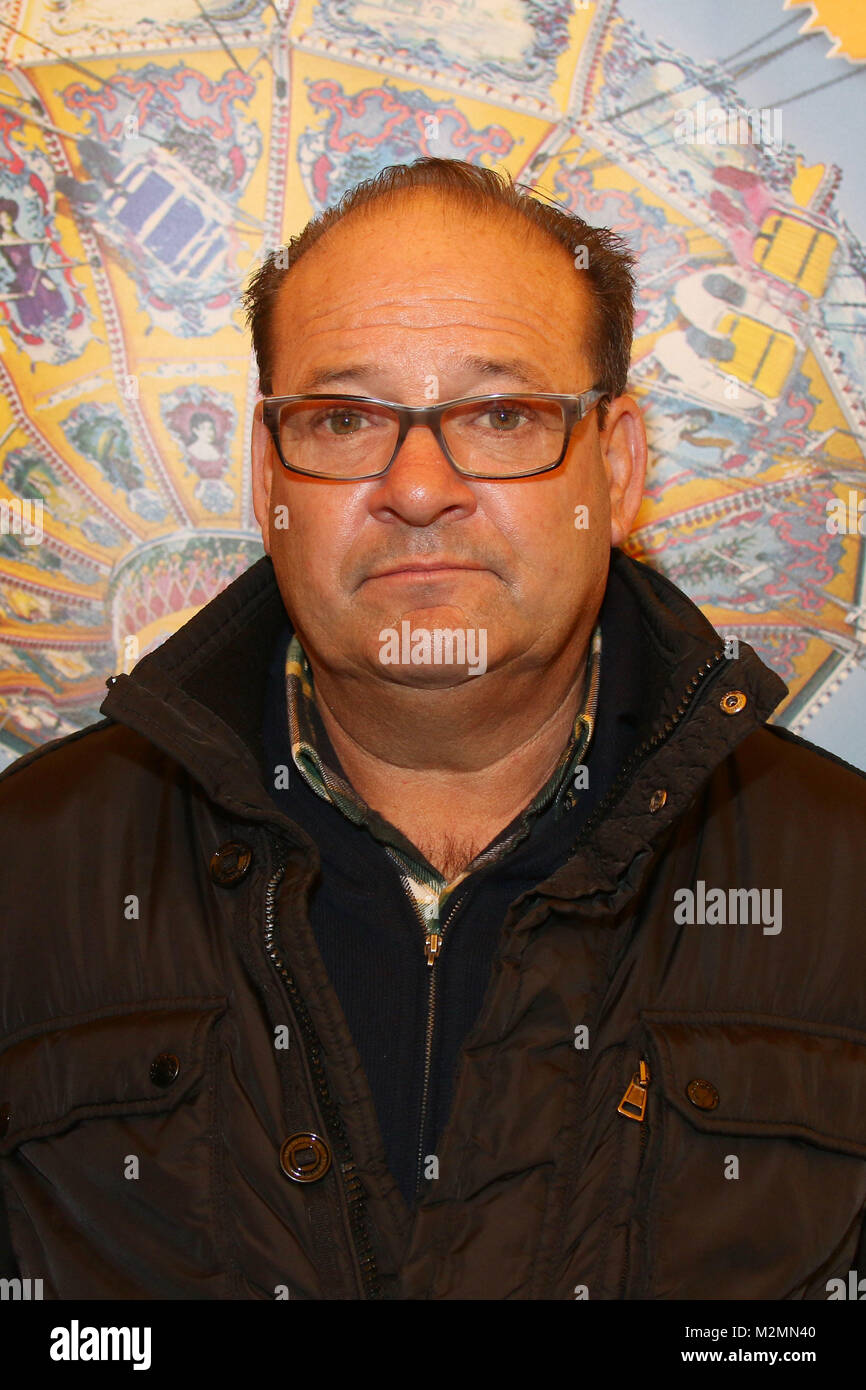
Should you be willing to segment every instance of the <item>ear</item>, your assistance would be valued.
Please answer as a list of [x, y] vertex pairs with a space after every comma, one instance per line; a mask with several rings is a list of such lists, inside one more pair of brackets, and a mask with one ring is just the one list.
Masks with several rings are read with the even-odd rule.
[[274, 457], [273, 442], [262, 418], [263, 403], [260, 399], [255, 406], [252, 425], [251, 446], [252, 490], [254, 512], [261, 529], [263, 543], [266, 554], [271, 555], [270, 538], [270, 501], [273, 478]]
[[629, 535], [643, 498], [648, 454], [645, 427], [641, 411], [636, 401], [631, 396], [623, 395], [610, 400], [604, 427], [599, 437], [609, 483], [611, 519], [611, 546], [621, 545]]

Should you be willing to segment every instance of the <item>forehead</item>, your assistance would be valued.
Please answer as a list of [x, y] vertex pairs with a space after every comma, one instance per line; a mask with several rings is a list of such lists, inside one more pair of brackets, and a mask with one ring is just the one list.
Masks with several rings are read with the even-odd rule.
[[592, 326], [592, 300], [568, 249], [543, 230], [507, 209], [488, 212], [463, 206], [426, 190], [358, 209], [331, 227], [289, 272], [274, 302], [271, 340], [275, 375], [337, 354], [367, 347], [391, 354], [429, 350], [447, 354], [450, 345], [485, 347], [533, 353], [540, 363], [582, 357]]

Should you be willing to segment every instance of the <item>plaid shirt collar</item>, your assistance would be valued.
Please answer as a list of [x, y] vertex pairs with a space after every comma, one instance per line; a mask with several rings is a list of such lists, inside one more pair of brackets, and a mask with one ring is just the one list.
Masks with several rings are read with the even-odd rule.
[[454, 879], [447, 881], [400, 831], [367, 805], [347, 780], [335, 771], [330, 758], [335, 757], [315, 701], [313, 671], [297, 635], [293, 633], [288, 646], [285, 669], [289, 737], [294, 764], [315, 793], [338, 808], [352, 822], [369, 830], [383, 845], [400, 872], [405, 887], [424, 922], [430, 940], [441, 920], [445, 903], [461, 882], [471, 873], [503, 857], [530, 833], [531, 821], [556, 801], [556, 815], [562, 815], [575, 804], [570, 784], [584, 761], [593, 737], [601, 660], [601, 626], [598, 622], [591, 637], [582, 704], [568, 743], [549, 779], [522, 813]]

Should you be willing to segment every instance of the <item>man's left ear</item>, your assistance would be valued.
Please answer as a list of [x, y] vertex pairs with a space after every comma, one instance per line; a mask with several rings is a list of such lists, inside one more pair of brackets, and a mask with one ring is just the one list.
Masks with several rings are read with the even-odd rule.
[[621, 545], [629, 535], [643, 498], [648, 455], [646, 433], [642, 413], [636, 401], [628, 395], [620, 395], [609, 402], [604, 428], [600, 432], [600, 445], [605, 463], [610, 493], [611, 527], [611, 546]]

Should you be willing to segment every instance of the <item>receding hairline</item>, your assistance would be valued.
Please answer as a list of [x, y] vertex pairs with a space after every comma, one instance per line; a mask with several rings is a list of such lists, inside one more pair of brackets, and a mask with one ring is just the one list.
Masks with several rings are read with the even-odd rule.
[[[538, 245], [558, 249], [570, 260], [568, 249], [553, 233], [517, 207], [510, 205], [491, 195], [486, 196], [470, 188], [420, 185], [386, 189], [349, 210], [322, 232], [296, 264], [313, 256], [320, 247], [327, 246], [331, 238], [342, 229], [348, 229], [354, 221], [375, 220], [378, 216], [396, 213], [408, 205], [426, 202], [458, 220], [474, 221], [488, 225], [508, 226], [522, 232], [525, 241], [535, 241]], [[286, 272], [287, 281], [295, 266]]]
[[[596, 351], [601, 332], [600, 310], [585, 272], [576, 269], [569, 249], [549, 230], [511, 206], [493, 197], [485, 198], [470, 189], [423, 186], [388, 189], [351, 209], [326, 229], [285, 274], [276, 293], [274, 308], [285, 295], [291, 292], [292, 274], [306, 261], [312, 264], [317, 252], [334, 248], [332, 237], [343, 229], [349, 234], [354, 219], [372, 221], [379, 215], [398, 214], [407, 204], [425, 201], [459, 220], [471, 221], [488, 226], [494, 225], [505, 226], [523, 234], [523, 243], [561, 252], [571, 276], [570, 283], [576, 287], [589, 321], [588, 352], [591, 358]], [[275, 360], [276, 346], [272, 339], [270, 346], [271, 361]], [[268, 326], [273, 332], [273, 315]]]
[[[607, 402], [626, 391], [634, 327], [635, 257], [624, 236], [610, 228], [592, 226], [549, 193], [514, 182], [506, 170], [428, 156], [406, 164], [392, 165], [347, 190], [335, 205], [316, 214], [285, 246], [273, 250], [253, 275], [242, 296], [259, 372], [259, 389], [265, 394], [271, 391], [274, 351], [273, 318], [276, 302], [302, 258], [314, 254], [317, 243], [356, 213], [380, 217], [385, 236], [401, 209], [419, 205], [401, 202], [401, 196], [431, 192], [435, 226], [461, 215], [464, 227], [508, 226], [521, 246], [546, 249], [549, 263], [551, 241], [562, 247], [568, 256], [568, 267], [561, 258], [550, 265], [555, 276], [561, 265], [564, 284], [575, 284], [582, 343], [604, 396], [597, 410], [602, 425]], [[525, 229], [518, 233], [519, 222], [538, 228], [546, 240], [539, 242]], [[508, 273], [518, 276], [520, 251]], [[564, 305], [549, 310], [554, 319], [563, 311]], [[479, 255], [483, 257], [485, 245], [479, 237]], [[450, 243], [446, 237], [443, 251], [447, 257]], [[533, 293], [530, 275], [526, 293]], [[467, 220], [470, 212], [481, 220]], [[358, 231], [360, 223], [346, 229]], [[375, 236], [370, 238], [375, 256]]]

